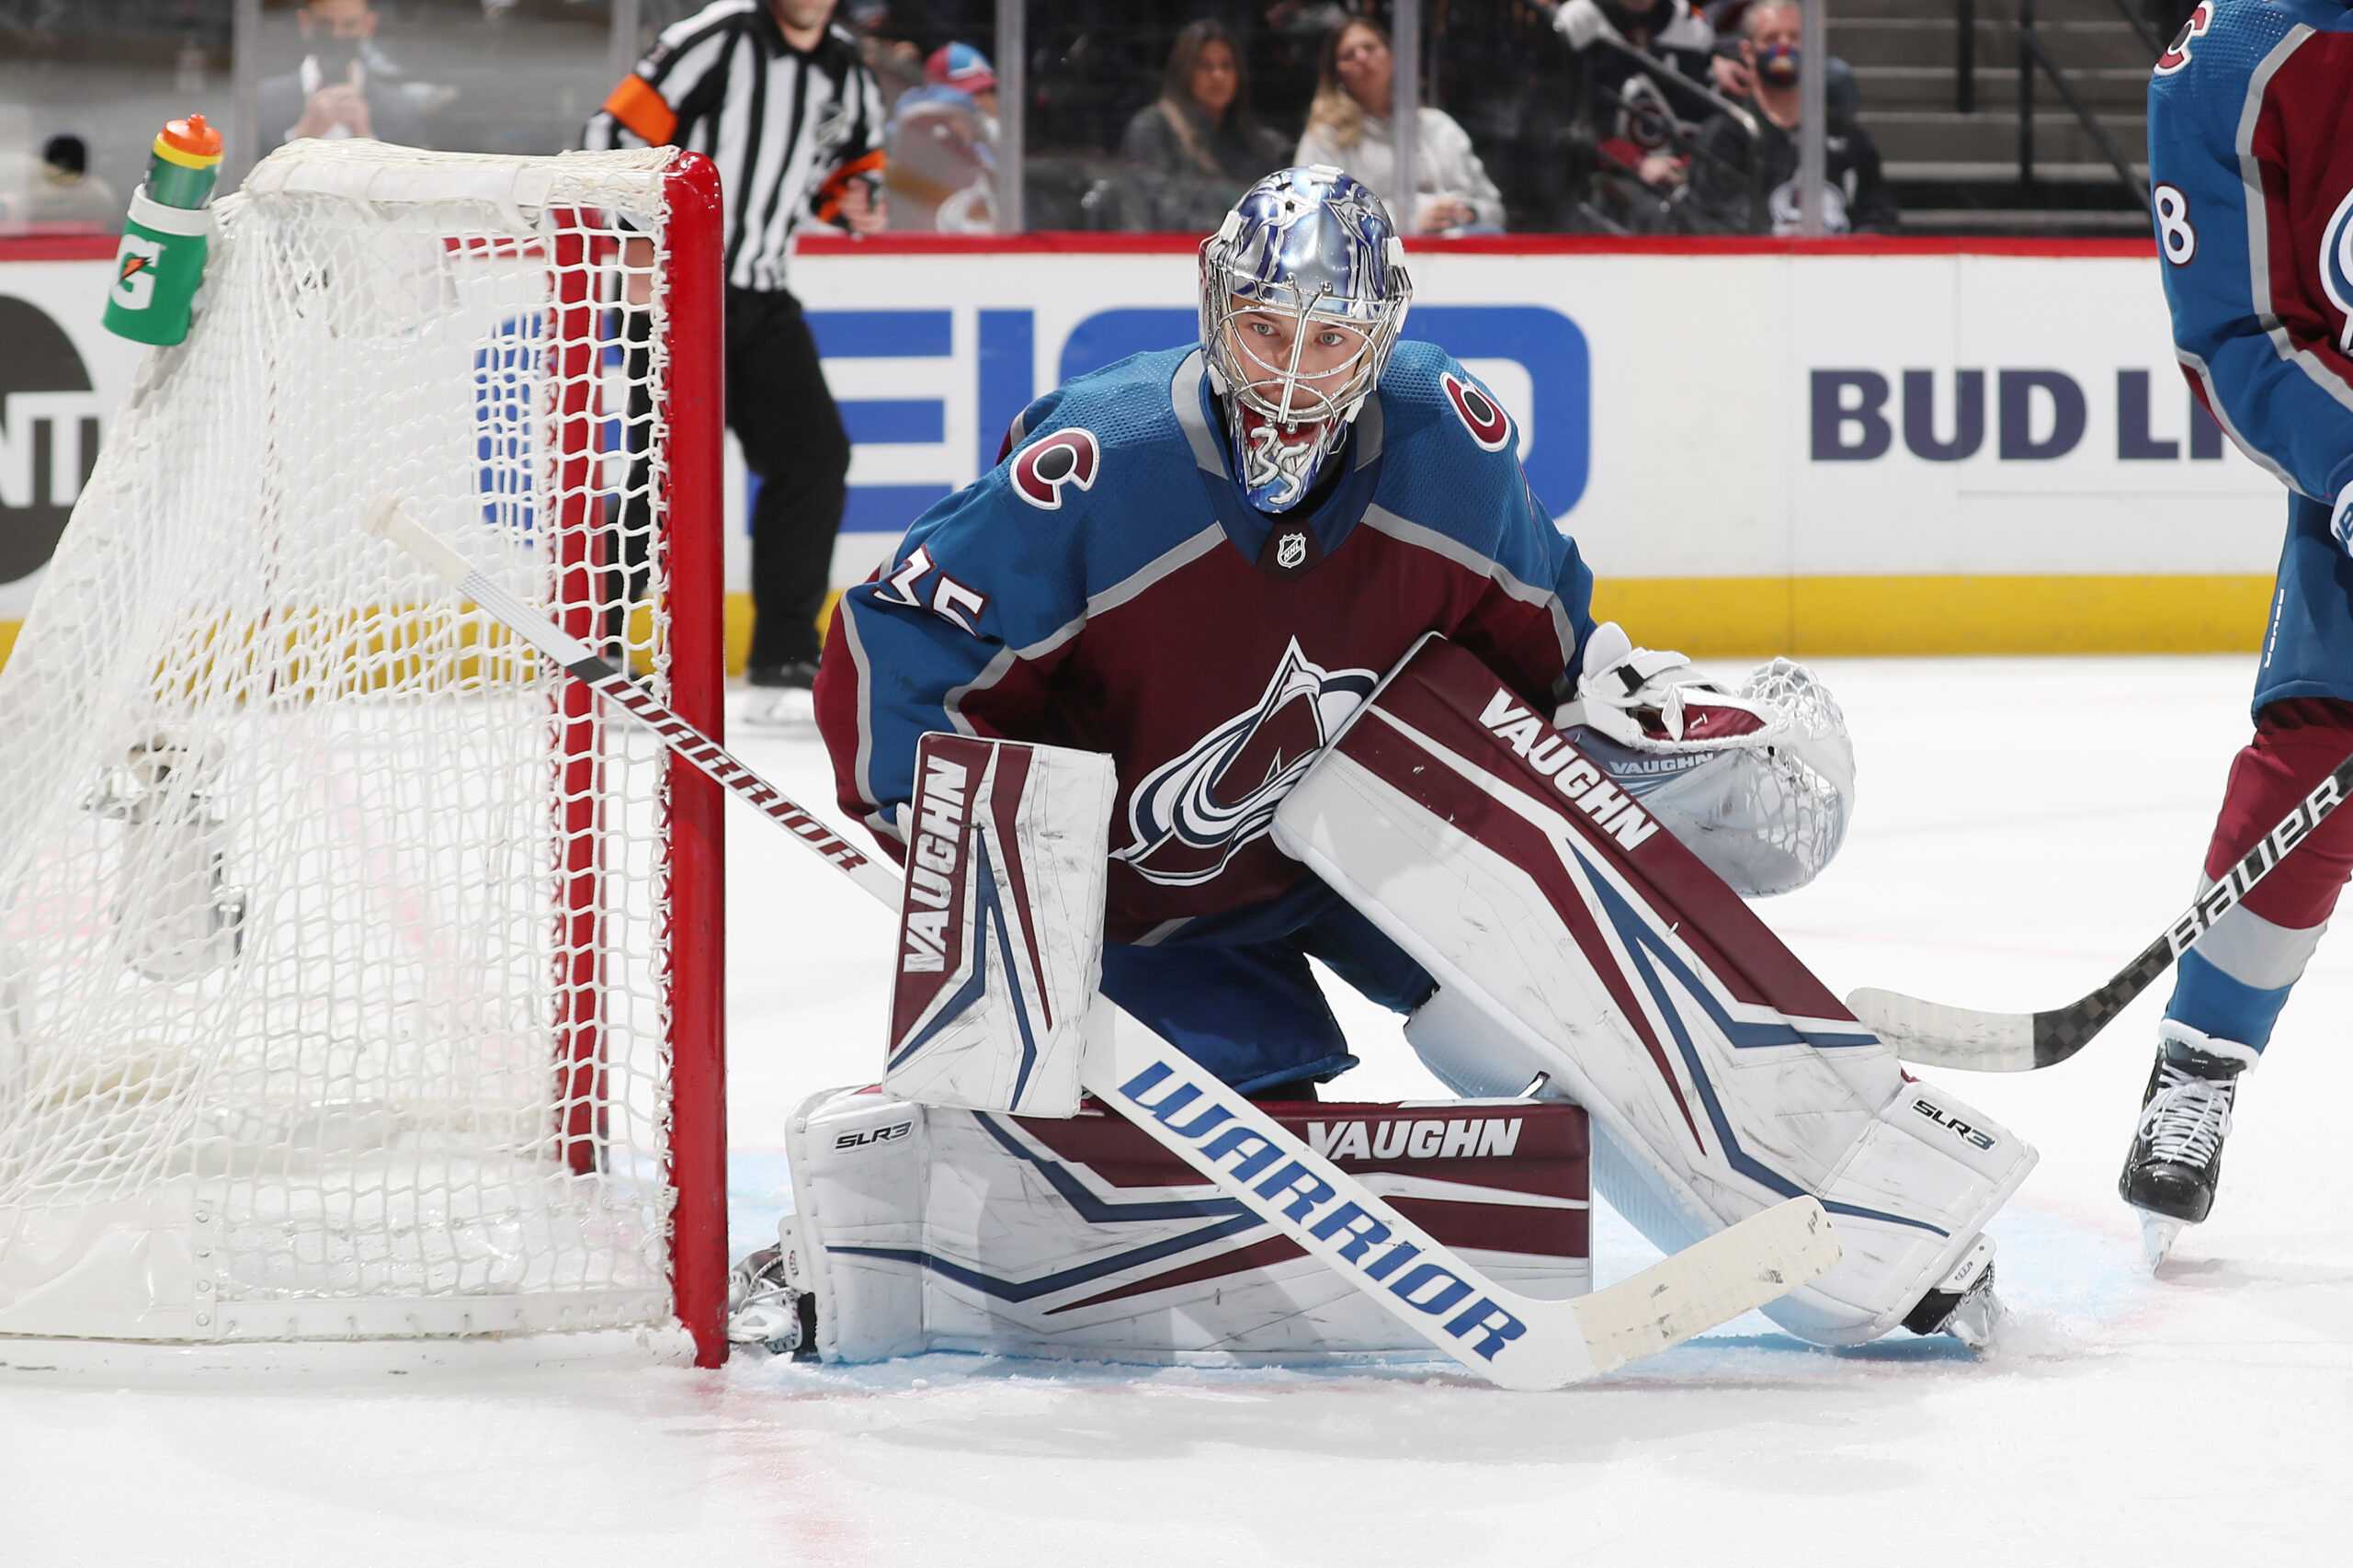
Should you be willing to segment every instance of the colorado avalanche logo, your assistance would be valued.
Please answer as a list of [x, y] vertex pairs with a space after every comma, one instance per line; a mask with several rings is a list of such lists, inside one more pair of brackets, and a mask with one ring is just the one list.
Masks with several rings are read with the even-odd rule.
[[2338, 339], [2340, 351], [2353, 355], [2353, 192], [2349, 192], [2336, 209], [2324, 233], [2317, 267], [2326, 295], [2343, 318]]
[[2198, 5], [2188, 20], [2155, 63], [2154, 75], [2163, 76], [2174, 74], [2188, 65], [2192, 57], [2189, 46], [2192, 40], [2202, 37], [2209, 31], [2212, 18], [2212, 6], [2207, 2]]
[[1053, 432], [1023, 449], [1014, 460], [1010, 480], [1017, 493], [1031, 505], [1050, 511], [1063, 506], [1063, 488], [1068, 484], [1083, 492], [1090, 489], [1097, 476], [1100, 460], [1099, 444], [1090, 431], [1074, 426]]
[[1441, 383], [1449, 398], [1475, 443], [1485, 452], [1500, 451], [1511, 438], [1509, 418], [1484, 391], [1448, 371], [1441, 374]]
[[1268, 831], [1279, 802], [1304, 774], [1342, 722], [1363, 702], [1378, 683], [1378, 673], [1366, 668], [1327, 670], [1308, 660], [1293, 638], [1256, 707], [1218, 725], [1181, 755], [1157, 767], [1135, 787], [1128, 805], [1131, 845], [1113, 854], [1150, 881], [1165, 885], [1194, 885], [1212, 880], [1242, 847]]

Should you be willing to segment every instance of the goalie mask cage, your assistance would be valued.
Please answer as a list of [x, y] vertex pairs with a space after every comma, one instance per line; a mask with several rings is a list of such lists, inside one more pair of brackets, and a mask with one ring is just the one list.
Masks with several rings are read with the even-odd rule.
[[704, 1365], [722, 1358], [725, 1279], [720, 791], [360, 526], [383, 492], [498, 581], [631, 666], [678, 712], [716, 736], [721, 719], [719, 189], [708, 161], [666, 150], [518, 159], [434, 154], [361, 142], [301, 141], [274, 153], [219, 208], [204, 307], [186, 345], [151, 354], [126, 399], [0, 682], [0, 1335], [177, 1342], [389, 1340], [610, 1331], [671, 1348], [683, 1324]]

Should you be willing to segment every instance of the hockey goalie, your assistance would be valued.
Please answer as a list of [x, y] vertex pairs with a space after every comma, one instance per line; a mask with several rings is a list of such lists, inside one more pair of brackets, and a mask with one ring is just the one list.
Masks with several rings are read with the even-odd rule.
[[[1587, 1183], [1670, 1252], [1803, 1193], [1818, 1198], [1839, 1231], [1841, 1262], [1767, 1310], [1813, 1342], [1859, 1344], [1900, 1326], [1983, 1343], [1997, 1316], [1987, 1222], [2032, 1166], [2033, 1151], [1971, 1108], [1906, 1075], [1742, 902], [1803, 884], [1836, 853], [1852, 797], [1852, 759], [1835, 702], [1803, 669], [1777, 660], [1733, 692], [1590, 618], [1591, 574], [1526, 484], [1510, 416], [1466, 369], [1428, 345], [1398, 340], [1411, 289], [1388, 214], [1361, 185], [1321, 168], [1286, 170], [1254, 186], [1201, 250], [1200, 341], [1076, 379], [1025, 410], [993, 472], [918, 518], [889, 563], [843, 598], [816, 690], [843, 801], [908, 869], [883, 1082], [812, 1100], [790, 1128], [795, 1207], [776, 1248], [739, 1269], [736, 1336], [849, 1360], [940, 1347], [1119, 1358], [1313, 1359], [1420, 1349], [1358, 1290], [1080, 1096], [1080, 1070], [1106, 999], [1252, 1098], [1442, 1241], [1531, 1297], [1586, 1290]], [[1309, 961], [1407, 1018], [1406, 1039], [1461, 1102], [1380, 1108], [1320, 1097], [1355, 1062]]]

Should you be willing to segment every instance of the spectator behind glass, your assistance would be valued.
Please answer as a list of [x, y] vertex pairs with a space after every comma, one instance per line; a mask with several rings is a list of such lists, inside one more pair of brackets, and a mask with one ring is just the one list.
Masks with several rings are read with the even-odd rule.
[[1120, 154], [1130, 163], [1144, 223], [1150, 229], [1197, 233], [1218, 228], [1228, 210], [1256, 179], [1283, 166], [1287, 142], [1280, 134], [1256, 123], [1250, 108], [1247, 77], [1237, 37], [1224, 23], [1199, 18], [1179, 30], [1171, 51], [1158, 100], [1135, 113], [1121, 137]]
[[124, 216], [124, 204], [105, 182], [87, 173], [87, 144], [77, 135], [57, 134], [44, 143], [40, 164], [28, 182], [26, 217], [34, 223], [82, 225], [96, 229], [114, 229]]
[[284, 143], [304, 138], [369, 138], [404, 145], [424, 146], [422, 120], [413, 103], [396, 84], [385, 79], [383, 56], [372, 45], [379, 19], [368, 0], [308, 0], [295, 13], [308, 52], [295, 72], [261, 80], [256, 86], [257, 157]]
[[[1342, 24], [1327, 38], [1320, 57], [1317, 90], [1295, 157], [1296, 164], [1336, 165], [1381, 197], [1401, 216], [1390, 116], [1394, 64], [1387, 34], [1372, 22], [1358, 17]], [[1418, 233], [1502, 232], [1503, 202], [1461, 127], [1440, 109], [1421, 107], [1415, 126], [1415, 199], [1409, 229]]]
[[1611, 49], [1595, 52], [1589, 80], [1604, 99], [1595, 107], [1596, 142], [1608, 163], [1635, 173], [1643, 184], [1660, 189], [1670, 189], [1684, 179], [1687, 149], [1695, 138], [1707, 104], [1692, 93], [1660, 85], [1659, 74], [1669, 74], [1707, 85], [1716, 34], [1708, 18], [1685, 0], [1567, 0], [1552, 11], [1553, 29], [1578, 53], [1589, 50], [1597, 37], [1612, 37], [1661, 61], [1666, 73], [1646, 73], [1639, 62]]
[[991, 61], [976, 48], [961, 42], [950, 42], [935, 51], [925, 62], [924, 73], [926, 85], [951, 88], [964, 94], [991, 123], [991, 139], [997, 109], [997, 86]]
[[922, 53], [915, 43], [901, 37], [886, 0], [844, 0], [836, 17], [858, 41], [862, 61], [874, 77], [885, 108], [896, 107], [903, 96], [925, 85], [926, 74]]
[[[1801, 12], [1797, 0], [1752, 0], [1742, 18], [1741, 59], [1756, 84], [1751, 98], [1762, 135], [1753, 148], [1747, 133], [1728, 115], [1718, 114], [1702, 126], [1691, 174], [1693, 201], [1702, 213], [1727, 228], [1754, 233], [1796, 234], [1801, 223], [1797, 191]], [[1825, 130], [1824, 228], [1829, 234], [1893, 228], [1898, 211], [1882, 183], [1880, 154], [1865, 131], [1847, 116], [1832, 110]]]
[[926, 84], [900, 96], [885, 132], [888, 226], [892, 229], [985, 234], [995, 229], [995, 81], [991, 62], [975, 48], [957, 41], [937, 50], [925, 64]]
[[[1756, 90], [1753, 71], [1739, 51], [1739, 39], [1729, 36], [1738, 33], [1751, 0], [1716, 0], [1705, 13], [1721, 40], [1710, 63], [1717, 91], [1735, 100], [1750, 98]], [[1858, 110], [1859, 88], [1852, 66], [1841, 57], [1829, 56], [1825, 64], [1825, 99], [1832, 119], [1852, 119]]]

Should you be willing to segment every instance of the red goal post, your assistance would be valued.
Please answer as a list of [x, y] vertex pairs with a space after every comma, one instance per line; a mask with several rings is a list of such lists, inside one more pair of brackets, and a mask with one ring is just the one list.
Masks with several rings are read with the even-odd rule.
[[[669, 773], [673, 904], [670, 940], [672, 1002], [672, 1187], [678, 1197], [672, 1219], [673, 1286], [677, 1316], [693, 1338], [698, 1366], [718, 1366], [727, 1358], [727, 1176], [725, 1105], [725, 875], [723, 793], [714, 780], [665, 757]], [[722, 428], [724, 424], [722, 198], [715, 165], [688, 152], [665, 171], [664, 191], [671, 219], [669, 353], [671, 565], [671, 706], [714, 738], [723, 740], [724, 591]], [[567, 680], [566, 699], [582, 688]]]

